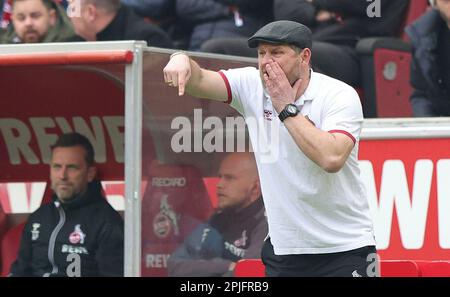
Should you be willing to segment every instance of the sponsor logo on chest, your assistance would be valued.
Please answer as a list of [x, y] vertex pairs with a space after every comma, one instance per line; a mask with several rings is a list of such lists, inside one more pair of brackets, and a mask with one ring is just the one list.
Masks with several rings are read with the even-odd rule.
[[272, 121], [273, 115], [273, 111], [265, 109], [264, 108], [263, 115], [265, 120]]
[[86, 238], [86, 234], [81, 230], [81, 226], [80, 224], [76, 224], [74, 230], [69, 236], [69, 242], [73, 244], [84, 244], [85, 238]]
[[155, 235], [160, 238], [166, 238], [172, 234], [178, 236], [180, 232], [178, 223], [179, 219], [179, 215], [175, 212], [171, 206], [168, 201], [168, 194], [162, 197], [160, 204], [160, 212], [154, 217], [153, 222], [153, 230]]
[[32, 241], [36, 241], [39, 237], [40, 232], [39, 229], [41, 224], [39, 223], [33, 223], [32, 226], [31, 235], [31, 239]]
[[80, 245], [84, 244], [87, 235], [83, 232], [81, 228], [81, 224], [76, 224], [73, 232], [71, 232], [68, 239], [71, 244], [63, 244], [62, 247], [61, 251], [62, 253], [75, 254], [84, 254], [88, 255], [89, 253], [86, 247]]
[[74, 254], [84, 254], [88, 255], [89, 254], [88, 249], [82, 246], [75, 246], [64, 244], [62, 246], [61, 252], [63, 253]]

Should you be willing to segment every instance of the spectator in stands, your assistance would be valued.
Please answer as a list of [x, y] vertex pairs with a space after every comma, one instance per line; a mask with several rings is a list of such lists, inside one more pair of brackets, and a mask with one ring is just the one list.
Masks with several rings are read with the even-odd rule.
[[413, 52], [411, 64], [411, 83], [413, 87], [413, 92], [410, 99], [413, 111], [413, 115], [417, 117], [442, 116], [450, 116], [450, 7], [450, 0], [430, 0], [433, 8], [410, 26], [405, 29], [410, 38], [413, 48]]
[[[0, 0], [0, 25], [3, 19], [4, 2], [4, 1], [5, 0]], [[1, 29], [3, 27], [1, 26], [0, 26]]]
[[228, 37], [243, 37], [247, 38], [252, 35], [255, 31], [272, 19], [272, 4], [273, 0], [260, 0], [256, 1], [252, 0], [176, 0], [176, 7], [177, 15], [180, 19], [190, 23], [194, 26], [191, 37], [189, 47], [190, 50], [200, 50], [201, 45], [206, 41], [213, 38]]
[[172, 43], [169, 37], [163, 30], [156, 26], [147, 22], [141, 17], [137, 16], [133, 10], [125, 5], [121, 4], [120, 0], [81, 0], [77, 3], [80, 4], [79, 15], [74, 14], [71, 18], [73, 24], [76, 32], [79, 36], [87, 41], [102, 41], [125, 40], [141, 40], [146, 41], [149, 46], [172, 48]]
[[[342, 0], [338, 1], [334, 0], [307, 0], [313, 7], [315, 11], [313, 35], [313, 49], [315, 53], [315, 57], [312, 62], [319, 69], [324, 73], [344, 81], [354, 86], [359, 86], [361, 76], [358, 56], [355, 48], [357, 43], [361, 38], [383, 36], [396, 36], [399, 32], [400, 26], [403, 22], [405, 13], [409, 4], [409, 0], [379, 0], [379, 15], [369, 15], [369, 12], [376, 13], [376, 11], [369, 8], [370, 3], [366, 0]], [[287, 0], [276, 0], [282, 3], [277, 7], [283, 10], [278, 12], [280, 19], [295, 20], [295, 16], [291, 13], [295, 10], [294, 6], [292, 11], [286, 10]]]
[[74, 38], [75, 34], [72, 26], [64, 10], [60, 5], [55, 3], [51, 0], [12, 0], [12, 13], [11, 17], [12, 21], [8, 26], [6, 30], [0, 33], [0, 43], [6, 44], [9, 43], [32, 43], [55, 42], [63, 42]]
[[0, 16], [0, 29], [6, 29], [9, 23], [10, 23], [11, 13], [11, 8], [12, 0], [0, 0], [0, 5], [1, 3], [0, 9], [1, 7]]
[[54, 192], [52, 202], [41, 206], [38, 210], [31, 214], [25, 226], [21, 241], [18, 257], [11, 267], [11, 276], [123, 276], [124, 256], [123, 252], [124, 238], [123, 221], [119, 213], [110, 206], [103, 195], [100, 181], [96, 179], [96, 168], [94, 164], [94, 149], [87, 138], [77, 133], [68, 133], [61, 136], [52, 148], [50, 167], [51, 186]]
[[[391, 36], [397, 34], [408, 6], [409, 0], [380, 0], [380, 16], [368, 17], [370, 3], [365, 0], [274, 0], [274, 15], [276, 20], [289, 20], [298, 22], [312, 28], [313, 34], [313, 46], [314, 54], [312, 60], [313, 67], [318, 71], [343, 81], [353, 86], [359, 86], [361, 76], [358, 56], [355, 49], [356, 44], [362, 37]], [[247, 48], [245, 38], [238, 41], [216, 41], [212, 40], [203, 47], [203, 51], [227, 54], [238, 54], [257, 57], [256, 51]]]
[[175, 4], [175, 0], [121, 0], [122, 3], [134, 9], [137, 14], [144, 17], [148, 17], [154, 20], [160, 20], [166, 16], [171, 15], [171, 13], [174, 9]]
[[168, 33], [173, 43], [173, 47], [179, 49], [188, 49], [192, 29], [191, 20], [183, 20], [177, 17], [175, 8], [176, 0], [122, 0], [123, 3], [133, 8], [137, 14], [148, 19], [152, 22], [158, 24], [158, 26]]
[[170, 257], [168, 261], [169, 276], [231, 276], [237, 261], [244, 258], [260, 258], [261, 249], [264, 239], [268, 232], [263, 202], [261, 198], [261, 190], [256, 165], [253, 154], [249, 153], [233, 153], [226, 156], [220, 165], [219, 174], [220, 180], [217, 185], [218, 203], [218, 211], [209, 219], [208, 223], [200, 225]]

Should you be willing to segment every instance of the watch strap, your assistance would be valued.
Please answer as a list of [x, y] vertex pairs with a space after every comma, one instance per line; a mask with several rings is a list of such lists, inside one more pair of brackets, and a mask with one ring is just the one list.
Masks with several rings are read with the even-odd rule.
[[[285, 122], [284, 121], [286, 118], [296, 116], [299, 112], [299, 111], [296, 105], [292, 104], [287, 104], [283, 110], [282, 110], [278, 116], [281, 122]], [[289, 112], [288, 109], [289, 106], [293, 106], [298, 111], [294, 113]]]

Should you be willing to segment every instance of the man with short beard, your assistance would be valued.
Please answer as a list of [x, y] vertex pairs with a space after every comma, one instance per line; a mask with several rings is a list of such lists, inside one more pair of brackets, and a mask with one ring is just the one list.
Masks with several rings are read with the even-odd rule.
[[86, 137], [78, 133], [67, 133], [60, 136], [52, 148], [50, 164], [50, 173], [51, 187], [54, 192], [51, 202], [44, 204], [30, 215], [23, 231], [18, 255], [16, 261], [12, 264], [9, 276], [43, 276], [47, 277], [86, 276], [123, 276], [124, 260], [124, 231], [123, 221], [120, 215], [105, 199], [100, 181], [97, 177], [97, 171], [95, 163], [94, 148]]
[[155, 25], [146, 22], [144, 18], [140, 17], [128, 6], [121, 4], [120, 0], [79, 0], [75, 5], [79, 5], [77, 13], [70, 15], [72, 23], [78, 36], [87, 41], [106, 41], [129, 40], [141, 40], [146, 41], [149, 46], [168, 48], [172, 48], [172, 42], [169, 36], [162, 29]]
[[64, 9], [59, 5], [50, 0], [14, 0], [12, 4], [12, 9], [11, 22], [6, 30], [0, 34], [0, 43], [6, 44], [17, 43], [33, 43], [56, 42], [62, 42], [73, 39], [75, 34], [71, 25], [70, 21], [66, 15]]
[[268, 232], [268, 228], [257, 169], [256, 161], [252, 152], [235, 152], [227, 155], [221, 162], [218, 174], [219, 180], [216, 187], [218, 200], [217, 211], [211, 216], [206, 224], [199, 225], [184, 242], [169, 258], [167, 264], [169, 276], [184, 277], [205, 277], [232, 276], [237, 262], [242, 259], [260, 258], [261, 250], [264, 240]]

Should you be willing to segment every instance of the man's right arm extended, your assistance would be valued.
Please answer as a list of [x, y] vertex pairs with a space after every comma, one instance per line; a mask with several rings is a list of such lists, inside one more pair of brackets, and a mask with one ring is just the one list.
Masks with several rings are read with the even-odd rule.
[[215, 100], [224, 102], [228, 100], [228, 94], [225, 82], [219, 73], [201, 68], [197, 63], [184, 53], [177, 53], [172, 55], [170, 61], [163, 70], [165, 82], [174, 87], [178, 87], [179, 92], [179, 96], [184, 95], [185, 91], [189, 94], [196, 97]]

